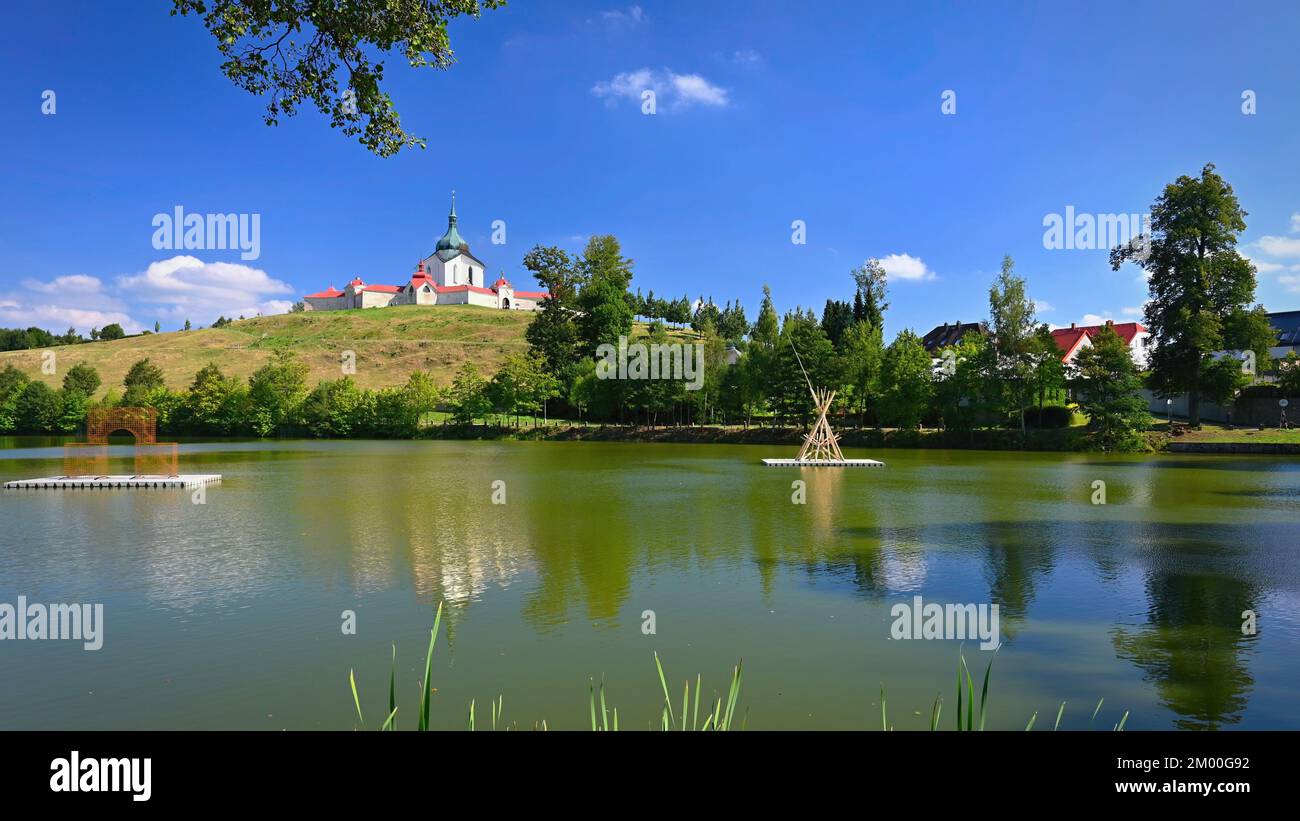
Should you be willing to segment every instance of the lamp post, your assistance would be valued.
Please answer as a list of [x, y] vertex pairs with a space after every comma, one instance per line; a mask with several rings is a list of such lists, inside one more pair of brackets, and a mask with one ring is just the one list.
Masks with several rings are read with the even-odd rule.
[[1167, 422], [1170, 428], [1172, 425], [1172, 398], [1167, 398], [1166, 401], [1168, 418]]

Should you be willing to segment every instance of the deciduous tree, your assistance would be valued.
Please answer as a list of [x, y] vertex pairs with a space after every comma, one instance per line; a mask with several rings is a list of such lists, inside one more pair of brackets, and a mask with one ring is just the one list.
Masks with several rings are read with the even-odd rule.
[[930, 356], [915, 333], [904, 328], [884, 352], [881, 379], [880, 416], [886, 425], [909, 429], [918, 427], [932, 399], [932, 365]]
[[1271, 338], [1262, 309], [1251, 310], [1256, 284], [1254, 265], [1236, 251], [1238, 236], [1246, 229], [1245, 213], [1230, 185], [1207, 163], [1198, 178], [1184, 175], [1166, 187], [1151, 207], [1151, 234], [1112, 250], [1109, 261], [1115, 270], [1129, 260], [1146, 270], [1150, 295], [1144, 319], [1156, 342], [1149, 358], [1151, 386], [1163, 397], [1187, 392], [1190, 425], [1200, 425], [1200, 404], [1208, 386], [1222, 393], [1222, 378], [1211, 379], [1211, 371], [1224, 368], [1215, 364], [1214, 353], [1225, 350], [1253, 350], [1259, 370], [1266, 366]]
[[1074, 360], [1079, 373], [1077, 377], [1079, 408], [1089, 416], [1089, 429], [1098, 442], [1107, 447], [1114, 447], [1123, 443], [1136, 431], [1145, 427], [1149, 418], [1146, 402], [1139, 393], [1141, 384], [1127, 343], [1108, 326], [1092, 338], [1092, 344], [1081, 349]]
[[1003, 386], [1004, 410], [1009, 414], [1018, 414], [1023, 440], [1026, 436], [1025, 411], [1029, 385], [1033, 375], [1035, 336], [1038, 325], [1033, 301], [1027, 297], [1025, 280], [1014, 273], [1014, 262], [1009, 255], [1004, 257], [1002, 268], [989, 293], [991, 342], [994, 356], [993, 363], [996, 377]]

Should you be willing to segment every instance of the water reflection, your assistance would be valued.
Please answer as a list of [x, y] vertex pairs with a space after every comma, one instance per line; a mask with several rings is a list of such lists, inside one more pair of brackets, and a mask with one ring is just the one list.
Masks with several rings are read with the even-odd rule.
[[[1179, 715], [1175, 726], [1188, 729], [1218, 729], [1240, 723], [1255, 681], [1248, 667], [1259, 635], [1242, 635], [1244, 611], [1269, 612], [1262, 606], [1265, 563], [1251, 545], [1243, 543], [1241, 528], [1207, 525], [1150, 525], [1141, 527], [1148, 552], [1141, 560], [1147, 601], [1146, 624], [1114, 627], [1112, 640], [1119, 656], [1136, 664], [1155, 685], [1163, 704]], [[1294, 541], [1294, 527], [1256, 526], [1250, 536], [1278, 548]]]
[[[197, 506], [184, 494], [7, 494], [0, 500], [6, 524], [27, 550], [0, 549], [0, 593], [36, 590], [115, 591], [183, 619], [243, 611], [272, 602], [307, 613], [337, 612], [336, 601], [377, 601], [396, 593], [408, 599], [414, 624], [445, 600], [451, 637], [476, 608], [491, 609], [497, 633], [545, 638], [554, 652], [588, 652], [587, 642], [635, 635], [642, 601], [659, 606], [667, 647], [695, 646], [732, 659], [742, 646], [762, 646], [777, 659], [794, 641], [829, 671], [854, 654], [893, 652], [877, 624], [890, 603], [921, 593], [927, 600], [1000, 604], [1004, 641], [1034, 640], [1037, 668], [1019, 673], [1048, 684], [1075, 651], [1104, 649], [1116, 676], [1136, 670], [1174, 725], [1191, 729], [1240, 725], [1265, 674], [1254, 668], [1261, 638], [1241, 636], [1241, 611], [1256, 608], [1276, 644], [1270, 686], [1295, 696], [1298, 665], [1295, 603], [1300, 576], [1293, 549], [1300, 473], [1279, 463], [1248, 459], [1236, 466], [1168, 459], [1154, 462], [1036, 454], [892, 453], [885, 470], [782, 470], [760, 467], [756, 448], [732, 447], [533, 443], [341, 442], [212, 446], [189, 457], [227, 478]], [[786, 645], [771, 641], [753, 613], [782, 611]], [[1109, 505], [1089, 504], [1089, 486], [1098, 476], [1108, 481]], [[1052, 643], [1052, 624], [1076, 626], [1080, 644]], [[828, 633], [826, 610], [847, 608], [853, 624]], [[7, 479], [42, 460], [0, 460]], [[805, 504], [792, 504], [794, 480], [804, 481]], [[505, 504], [492, 503], [493, 482], [504, 482]], [[816, 668], [802, 672], [820, 686]]]

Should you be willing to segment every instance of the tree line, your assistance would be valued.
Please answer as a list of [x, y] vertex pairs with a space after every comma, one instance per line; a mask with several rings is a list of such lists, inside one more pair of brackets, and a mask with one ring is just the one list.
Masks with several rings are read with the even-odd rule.
[[[88, 343], [98, 341], [112, 341], [130, 337], [119, 323], [110, 323], [101, 328], [92, 328], [88, 337], [83, 336], [72, 326], [64, 334], [54, 334], [47, 330], [34, 326], [26, 328], [0, 328], [0, 351], [27, 350]], [[212, 327], [224, 327], [230, 324], [231, 319], [220, 317]], [[161, 333], [161, 323], [155, 322], [153, 331], [143, 330], [139, 334]], [[188, 331], [193, 327], [188, 319], [184, 321], [183, 330]]]
[[[633, 266], [613, 236], [593, 236], [579, 256], [555, 247], [535, 247], [523, 263], [552, 294], [527, 330], [529, 345], [556, 381], [564, 412], [607, 421], [806, 424], [812, 407], [803, 369], [815, 384], [838, 390], [837, 411], [858, 423], [904, 428], [931, 426], [970, 431], [985, 426], [1018, 428], [1023, 438], [1031, 427], [1068, 426], [1075, 408], [1086, 416], [1093, 440], [1105, 447], [1128, 446], [1151, 419], [1141, 391], [1145, 386], [1160, 396], [1189, 395], [1190, 424], [1198, 426], [1201, 400], [1227, 404], [1267, 366], [1275, 336], [1263, 307], [1255, 303], [1255, 267], [1235, 250], [1246, 217], [1230, 185], [1208, 163], [1197, 177], [1183, 175], [1164, 189], [1152, 206], [1151, 233], [1111, 252], [1113, 269], [1131, 261], [1146, 270], [1150, 291], [1144, 319], [1153, 337], [1147, 372], [1139, 374], [1127, 344], [1109, 326], [1090, 339], [1067, 371], [1048, 326], [1041, 321], [1010, 256], [989, 288], [987, 334], [969, 333], [945, 351], [928, 352], [915, 332], [904, 328], [886, 345], [882, 328], [888, 307], [886, 274], [875, 259], [853, 271], [853, 300], [828, 300], [820, 316], [799, 306], [778, 319], [767, 288], [755, 322], [748, 324], [739, 301], [720, 309], [711, 301], [665, 300], [630, 292]], [[688, 392], [682, 382], [596, 379], [595, 351], [631, 333], [635, 316], [648, 317], [647, 341], [662, 342], [688, 322], [706, 353], [704, 389]], [[1278, 368], [1284, 385], [1297, 377], [1293, 360]], [[1253, 355], [1254, 370], [1226, 352]]]
[[461, 369], [450, 386], [440, 386], [430, 372], [413, 371], [403, 385], [379, 389], [362, 388], [350, 376], [308, 384], [308, 366], [289, 351], [278, 351], [245, 381], [227, 375], [213, 362], [200, 369], [186, 388], [178, 391], [167, 388], [162, 370], [148, 358], [135, 362], [126, 374], [120, 392], [114, 388], [97, 400], [93, 398], [101, 386], [101, 377], [93, 367], [82, 362], [68, 369], [58, 389], [30, 377], [10, 363], [0, 370], [0, 432], [39, 434], [73, 434], [84, 428], [87, 412], [91, 407], [144, 406], [155, 408], [160, 432], [173, 435], [230, 436], [408, 437], [418, 435], [436, 411], [445, 410], [449, 421], [464, 425], [497, 414], [503, 424], [522, 415], [543, 414], [545, 403], [557, 394], [552, 379], [543, 372], [538, 361], [528, 353], [511, 354], [493, 376], [484, 376], [471, 364]]
[[[663, 301], [631, 290], [634, 265], [613, 235], [592, 236], [580, 254], [538, 245], [522, 261], [549, 293], [526, 330], [528, 351], [510, 355], [492, 375], [467, 362], [445, 387], [427, 372], [413, 372], [401, 387], [364, 389], [349, 377], [308, 385], [308, 366], [282, 350], [244, 382], [225, 375], [215, 363], [203, 367], [184, 391], [167, 390], [161, 370], [147, 359], [134, 363], [118, 392], [112, 391], [98, 403], [155, 406], [163, 432], [194, 435], [413, 436], [440, 410], [452, 424], [518, 423], [523, 416], [643, 425], [807, 425], [814, 405], [806, 384], [836, 389], [839, 424], [910, 429], [929, 427], [965, 433], [988, 427], [1019, 430], [1068, 426], [1076, 410], [1087, 417], [1089, 435], [1101, 447], [1128, 447], [1150, 422], [1143, 386], [1163, 395], [1188, 392], [1194, 425], [1202, 398], [1225, 404], [1253, 379], [1248, 369], [1222, 351], [1251, 351], [1258, 371], [1266, 368], [1274, 335], [1255, 297], [1255, 268], [1234, 249], [1245, 218], [1229, 185], [1207, 164], [1199, 177], [1182, 176], [1164, 189], [1152, 209], [1152, 234], [1111, 253], [1114, 268], [1129, 260], [1146, 269], [1152, 291], [1145, 318], [1154, 338], [1148, 373], [1139, 374], [1127, 343], [1106, 326], [1067, 368], [1009, 255], [988, 290], [987, 332], [970, 332], [943, 350], [930, 352], [912, 329], [902, 329], [887, 344], [883, 329], [889, 305], [886, 272], [872, 259], [851, 272], [852, 297], [827, 301], [820, 315], [799, 306], [779, 317], [767, 287], [752, 324], [738, 299], [719, 307], [711, 299]], [[27, 377], [11, 365], [0, 371], [0, 431], [71, 434], [81, 426], [101, 381], [94, 369], [81, 363], [68, 371], [59, 390]], [[700, 345], [705, 372], [698, 391], [679, 379], [601, 379], [597, 368], [598, 348], [634, 336], [643, 343]], [[1300, 365], [1293, 357], [1279, 367], [1283, 391], [1300, 384]]]

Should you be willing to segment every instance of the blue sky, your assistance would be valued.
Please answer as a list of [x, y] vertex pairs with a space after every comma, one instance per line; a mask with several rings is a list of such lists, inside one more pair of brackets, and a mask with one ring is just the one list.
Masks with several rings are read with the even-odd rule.
[[[133, 329], [209, 323], [219, 314], [283, 310], [293, 299], [358, 275], [368, 282], [402, 283], [445, 228], [449, 190], [456, 189], [461, 232], [493, 273], [503, 269], [519, 288], [533, 286], [520, 261], [535, 243], [578, 249], [590, 233], [614, 233], [636, 264], [634, 286], [661, 295], [742, 299], [752, 320], [766, 282], [781, 310], [852, 296], [850, 269], [868, 257], [886, 258], [892, 279], [888, 332], [987, 316], [987, 288], [1004, 254], [1013, 254], [1045, 321], [1059, 326], [1094, 317], [1132, 318], [1146, 296], [1138, 269], [1109, 270], [1105, 250], [1047, 250], [1043, 241], [1046, 214], [1144, 213], [1163, 185], [1214, 161], [1250, 213], [1242, 250], [1260, 265], [1258, 298], [1270, 311], [1300, 308], [1300, 25], [1296, 4], [1128, 3], [1067, 4], [519, 2], [450, 27], [459, 62], [448, 72], [409, 69], [399, 57], [388, 59], [388, 85], [407, 130], [428, 138], [428, 148], [377, 159], [309, 109], [271, 129], [260, 122], [264, 103], [224, 80], [212, 39], [196, 19], [170, 17], [165, 3], [16, 2], [0, 33], [0, 191], [0, 326], [89, 327], [116, 320]], [[260, 214], [260, 256], [246, 261], [237, 250], [170, 251], [153, 248], [153, 217], [180, 206], [188, 213]], [[639, 90], [656, 90], [657, 113], [643, 115]], [[505, 220], [507, 243], [491, 244], [492, 221]], [[55, 91], [56, 114], [40, 111], [46, 89]], [[806, 224], [806, 244], [792, 243], [793, 221]], [[940, 110], [947, 89], [956, 93], [956, 114]], [[1254, 91], [1256, 114], [1242, 114], [1245, 90]]]

